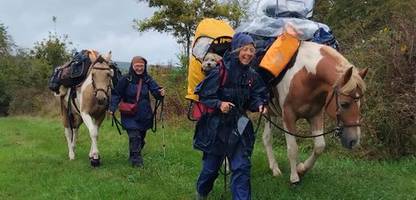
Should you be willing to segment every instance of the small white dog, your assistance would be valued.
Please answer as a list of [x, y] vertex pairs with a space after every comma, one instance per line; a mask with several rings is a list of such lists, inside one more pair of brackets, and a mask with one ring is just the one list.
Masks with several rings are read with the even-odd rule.
[[217, 62], [223, 58], [217, 54], [213, 53], [207, 53], [207, 54], [204, 58], [202, 64], [202, 70], [206, 76], [213, 68], [215, 68], [217, 66]]

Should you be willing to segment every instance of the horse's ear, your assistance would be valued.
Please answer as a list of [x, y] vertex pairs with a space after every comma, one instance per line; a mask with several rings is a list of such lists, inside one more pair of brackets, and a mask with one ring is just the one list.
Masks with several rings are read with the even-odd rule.
[[99, 53], [97, 51], [90, 49], [86, 50], [88, 51], [88, 55], [92, 63], [93, 63], [97, 60]]
[[105, 55], [104, 59], [108, 62], [111, 61], [112, 56], [112, 52], [110, 51]]
[[346, 71], [343, 75], [340, 80], [341, 80], [341, 86], [345, 85], [351, 78], [352, 77], [353, 67], [350, 67], [350, 68], [346, 70]]
[[362, 79], [364, 79], [368, 71], [368, 68], [366, 68], [364, 69], [359, 71], [359, 74]]

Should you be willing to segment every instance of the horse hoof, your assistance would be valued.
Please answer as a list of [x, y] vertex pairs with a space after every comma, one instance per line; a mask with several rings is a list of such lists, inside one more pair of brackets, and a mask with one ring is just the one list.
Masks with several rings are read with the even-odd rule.
[[98, 157], [97, 159], [91, 158], [90, 157], [90, 162], [91, 166], [95, 168], [95, 167], [99, 167], [100, 165], [100, 158]]
[[290, 178], [290, 183], [293, 185], [291, 186], [296, 185], [300, 182], [300, 179], [298, 175], [299, 174], [293, 174], [295, 175], [291, 175]]
[[291, 182], [291, 186], [294, 188], [295, 188], [300, 185], [300, 181], [295, 181], [297, 182]]
[[73, 153], [69, 153], [68, 158], [69, 156], [69, 160], [74, 160], [75, 158], [75, 154]]
[[298, 163], [296, 167], [297, 171], [298, 174], [302, 176], [303, 175], [307, 172], [306, 171], [305, 167], [303, 163]]
[[282, 175], [282, 173], [279, 168], [274, 168], [272, 169], [273, 175], [274, 177], [278, 177], [278, 176]]

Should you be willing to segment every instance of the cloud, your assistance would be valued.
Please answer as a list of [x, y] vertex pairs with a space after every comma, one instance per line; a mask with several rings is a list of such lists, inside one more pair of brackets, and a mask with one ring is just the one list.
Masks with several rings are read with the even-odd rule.
[[[135, 55], [141, 55], [147, 58], [150, 63], [156, 63], [165, 64], [169, 62], [177, 62], [176, 54], [179, 53], [179, 46], [172, 36], [151, 31], [140, 34], [132, 27], [133, 23], [133, 19], [143, 19], [152, 15], [154, 9], [148, 8], [146, 3], [139, 3], [135, 0], [125, 0], [121, 1], [117, 0], [97, 1], [74, 0], [70, 1], [62, 0], [39, 0], [35, 1], [17, 0], [2, 0], [0, 3], [0, 23], [6, 24], [8, 32], [19, 47], [32, 48], [34, 43], [42, 40], [48, 37], [49, 32], [54, 32], [55, 28], [58, 34], [67, 34], [77, 49], [92, 48], [96, 49], [103, 53], [112, 50], [114, 60], [123, 61], [130, 61], [131, 57]], [[55, 25], [52, 21], [52, 16], [57, 16], [57, 21]]]

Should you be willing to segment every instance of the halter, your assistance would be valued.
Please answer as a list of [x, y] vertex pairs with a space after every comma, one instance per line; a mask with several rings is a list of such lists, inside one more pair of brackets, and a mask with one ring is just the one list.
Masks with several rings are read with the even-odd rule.
[[335, 135], [339, 137], [340, 137], [344, 128], [353, 127], [360, 127], [361, 125], [361, 123], [352, 123], [350, 124], [342, 123], [340, 119], [340, 115], [342, 114], [340, 102], [339, 104], [339, 96], [345, 96], [351, 98], [355, 101], [361, 100], [360, 99], [364, 96], [362, 95], [358, 96], [354, 96], [340, 92], [338, 86], [337, 86], [335, 87], [334, 88], [332, 94], [330, 98], [326, 104], [325, 109], [325, 111], [328, 107], [333, 98], [335, 97], [336, 105], [336, 118], [337, 124], [335, 130]]
[[[102, 88], [97, 88], [94, 79], [94, 75], [92, 74], [91, 73], [92, 85], [94, 93], [95, 98], [96, 97], [98, 92], [103, 92], [107, 98], [108, 102], [109, 100], [109, 91], [111, 91], [111, 88], [112, 82], [111, 78], [110, 78], [106, 89]], [[91, 71], [94, 69], [97, 70], [106, 70], [110, 71], [112, 70], [109, 66], [108, 68], [102, 67], [94, 67], [94, 65], [98, 62], [96, 61], [92, 64]], [[105, 60], [104, 62], [108, 64], [107, 60], [106, 62]]]

